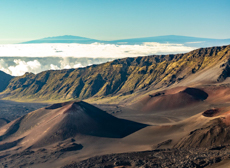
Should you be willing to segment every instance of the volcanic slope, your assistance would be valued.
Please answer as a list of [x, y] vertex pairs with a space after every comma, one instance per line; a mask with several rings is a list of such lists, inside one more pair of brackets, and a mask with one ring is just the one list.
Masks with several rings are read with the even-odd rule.
[[[229, 100], [229, 87], [211, 85], [211, 86], [202, 88], [188, 87], [178, 87], [147, 95], [148, 101], [141, 100], [142, 106], [138, 105], [139, 102], [131, 106], [121, 107], [122, 111], [115, 114], [116, 118], [99, 109], [84, 102], [69, 102], [56, 104], [38, 110], [28, 114], [4, 126], [0, 129], [1, 135], [1, 154], [0, 162], [9, 167], [13, 167], [16, 165], [22, 165], [29, 167], [33, 165], [23, 165], [31, 163], [35, 166], [46, 167], [58, 167], [76, 161], [81, 161], [88, 158], [105, 154], [140, 151], [156, 149], [169, 148], [174, 146], [180, 149], [171, 149], [177, 153], [184, 152], [179, 148], [183, 148], [188, 144], [192, 144], [188, 147], [195, 151], [197, 150], [193, 147], [202, 147], [203, 144], [219, 145], [228, 143], [229, 139], [228, 135], [229, 131], [228, 125], [229, 119], [222, 119], [227, 114], [230, 109]], [[214, 127], [216, 133], [227, 143], [223, 143], [214, 136], [209, 136]], [[208, 138], [203, 138], [204, 142], [196, 144], [197, 140], [201, 137], [205, 137], [208, 132]], [[161, 95], [160, 104], [150, 102]], [[190, 157], [200, 157], [204, 153], [196, 154], [193, 152]], [[115, 155], [113, 163], [120, 161], [119, 155]], [[155, 163], [153, 158], [148, 158], [150, 165]], [[220, 119], [223, 123], [218, 124], [215, 119]], [[151, 106], [146, 110], [143, 108], [147, 106], [145, 102]], [[171, 164], [167, 159], [166, 161], [167, 165]], [[194, 135], [191, 141], [190, 134]], [[155, 158], [160, 159], [157, 153]], [[175, 103], [172, 107], [171, 100]], [[164, 151], [159, 155], [164, 156]], [[163, 121], [163, 118], [171, 119]], [[199, 153], [203, 150], [198, 148]], [[208, 156], [212, 157], [209, 151]], [[214, 154], [219, 157], [217, 152]], [[132, 120], [137, 122], [126, 121]], [[175, 160], [179, 159], [175, 156]], [[184, 104], [183, 100], [186, 100]]]
[[24, 144], [28, 147], [39, 147], [49, 145], [52, 143], [58, 142], [73, 137], [77, 135], [85, 135], [98, 137], [117, 138], [122, 138], [134, 132], [147, 126], [147, 125], [134, 122], [122, 119], [119, 119], [87, 103], [82, 101], [78, 102], [70, 102], [55, 104], [48, 107], [39, 109], [13, 121], [3, 127], [2, 126], [0, 140], [2, 141], [1, 143], [4, 147], [4, 141], [17, 141], [21, 138], [20, 144]]
[[229, 76], [230, 63], [229, 59], [230, 53], [230, 44], [229, 46], [215, 47], [198, 49], [185, 54], [165, 55], [159, 55], [131, 58], [124, 58], [98, 65], [94, 65], [83, 68], [64, 70], [53, 70], [42, 72], [36, 75], [31, 73], [27, 73], [22, 76], [13, 78], [4, 93], [7, 93], [7, 99], [16, 99], [19, 97], [23, 99], [57, 100], [78, 98], [83, 99], [94, 97], [102, 98], [107, 96], [108, 97], [119, 95], [124, 95], [143, 90], [153, 90], [163, 88], [174, 85], [180, 85], [205, 84], [225, 81]]
[[4, 118], [0, 118], [0, 127], [1, 127], [9, 123], [10, 121]]
[[[65, 167], [95, 167], [99, 166], [118, 167], [139, 167], [143, 166], [150, 167], [205, 167], [209, 165], [214, 165], [218, 162], [225, 161], [230, 157], [229, 146], [230, 139], [229, 134], [230, 116], [229, 109], [230, 111], [229, 101], [221, 101], [226, 99], [226, 98], [218, 100], [223, 103], [219, 105], [219, 101], [213, 104], [213, 96], [211, 93], [211, 88], [206, 89], [209, 91], [210, 97], [206, 97], [209, 95], [200, 88], [191, 88], [181, 87], [163, 91], [165, 96], [170, 95], [171, 100], [177, 104], [173, 108], [169, 102], [161, 101], [162, 105], [151, 111], [139, 110], [135, 107], [129, 111], [123, 111], [116, 114], [120, 117], [132, 118], [135, 114], [137, 116], [136, 121], [144, 121], [143, 117], [149, 119], [148, 123], [152, 122], [151, 126], [146, 127], [124, 138], [123, 141], [142, 146], [142, 150], [146, 149], [144, 145], [148, 144], [152, 146], [153, 151], [138, 152], [132, 153], [115, 154], [103, 156], [98, 155], [97, 157], [92, 158], [76, 163], [69, 164]], [[178, 118], [178, 121], [169, 121], [164, 123], [160, 123], [163, 116], [170, 118], [171, 117]], [[216, 92], [223, 92], [219, 95], [217, 95], [217, 99], [224, 95], [226, 90], [222, 87], [217, 87], [218, 91]], [[187, 97], [192, 104], [188, 103], [177, 103]], [[159, 121], [154, 123], [154, 118]], [[163, 108], [164, 105], [169, 108]], [[178, 96], [181, 100], [177, 100]], [[156, 97], [161, 95], [157, 94]]]
[[195, 88], [183, 87], [178, 87], [180, 88], [175, 88], [159, 92], [156, 93], [152, 95], [153, 94], [149, 94], [149, 95], [142, 98], [139, 102], [139, 104], [140, 102], [139, 107], [143, 106], [142, 111], [156, 111], [171, 110], [189, 106], [203, 101], [208, 98], [208, 94], [205, 92], [199, 89]]
[[[211, 147], [222, 146], [229, 145], [230, 143], [230, 113], [229, 111], [225, 113], [220, 115], [218, 114], [220, 110], [218, 109], [211, 109], [204, 112], [203, 115], [207, 117], [211, 117], [210, 121], [203, 125], [199, 128], [192, 131], [186, 136], [179, 141], [174, 147], [177, 148], [182, 148]], [[218, 117], [213, 117], [216, 116]]]
[[[0, 161], [2, 165], [6, 165], [9, 167], [14, 167], [20, 165], [24, 165], [33, 162], [33, 165], [38, 166], [40, 163], [43, 167], [51, 164], [51, 167], [60, 167], [60, 164], [66, 163], [73, 160], [79, 160], [100, 154], [104, 154], [113, 152], [134, 151], [144, 149], [139, 146], [122, 142], [128, 136], [148, 126], [148, 125], [117, 118], [89, 104], [82, 101], [76, 102], [75, 101], [55, 104], [39, 109], [17, 119], [5, 125], [0, 128]], [[32, 165], [28, 165], [27, 166], [32, 167]]]
[[[134, 107], [139, 110], [146, 113], [157, 113], [163, 111], [174, 111], [179, 109], [184, 110], [187, 108], [187, 111], [195, 106], [199, 106], [200, 110], [211, 107], [222, 107], [229, 106], [230, 100], [230, 87], [229, 83], [214, 83], [216, 84], [204, 85], [196, 85], [195, 87], [179, 86], [166, 89], [152, 91], [148, 92], [142, 96], [136, 98], [135, 102], [131, 103], [130, 108]], [[197, 113], [186, 113], [191, 116]], [[167, 114], [171, 116], [170, 112]]]
[[175, 121], [170, 124], [173, 127], [178, 127], [173, 131], [183, 128], [183, 131], [187, 129], [188, 133], [185, 133], [183, 138], [179, 140], [180, 141], [175, 144], [174, 148], [178, 149], [183, 148], [208, 148], [220, 146], [224, 146], [229, 145], [230, 141], [230, 95], [229, 97], [230, 89], [229, 84], [223, 84], [219, 85], [212, 85], [202, 86], [195, 88], [183, 87], [179, 87], [168, 89], [148, 95], [143, 98], [132, 105], [137, 109], [139, 109], [143, 114], [151, 116], [152, 114], [155, 118], [164, 117], [172, 117], [177, 118], [178, 123]]

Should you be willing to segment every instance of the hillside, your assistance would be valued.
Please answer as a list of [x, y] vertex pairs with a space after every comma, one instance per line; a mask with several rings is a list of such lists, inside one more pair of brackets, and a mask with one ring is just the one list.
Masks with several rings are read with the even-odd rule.
[[210, 121], [203, 125], [199, 128], [192, 131], [187, 135], [180, 140], [174, 147], [177, 148], [190, 148], [205, 147], [209, 147], [220, 146], [229, 145], [230, 139], [229, 132], [230, 134], [230, 115], [229, 117], [230, 112], [228, 111], [224, 113], [221, 114], [221, 109], [210, 109], [202, 113], [205, 117], [209, 117]]
[[147, 126], [147, 125], [134, 122], [122, 119], [119, 119], [109, 114], [102, 110], [82, 101], [78, 102], [66, 102], [62, 103], [54, 104], [50, 106], [39, 109], [21, 117], [17, 119], [2, 127], [0, 139], [1, 143], [0, 148], [7, 148], [4, 142], [9, 140], [10, 141], [14, 140], [14, 142], [18, 141], [22, 141], [21, 137], [25, 132], [27, 136], [23, 138], [23, 141], [27, 141], [26, 146], [30, 145], [32, 147], [40, 147], [52, 144], [56, 142], [62, 141], [77, 135], [83, 135], [99, 137], [116, 138], [122, 138], [134, 132]]
[[5, 73], [6, 72], [0, 71], [0, 92], [1, 92], [6, 89], [7, 85], [8, 87], [9, 81], [14, 77], [10, 75]]
[[157, 55], [141, 57], [120, 59], [102, 64], [98, 65], [94, 65], [83, 68], [64, 70], [51, 70], [42, 72], [36, 75], [31, 73], [27, 73], [22, 76], [16, 77], [11, 80], [4, 93], [7, 93], [8, 98], [33, 99], [50, 99], [54, 100], [65, 99], [85, 99], [93, 96], [96, 97], [101, 97], [119, 95], [126, 95], [143, 89], [148, 90], [163, 88], [165, 88], [174, 84], [187, 84], [202, 83], [204, 84], [212, 82], [222, 82], [229, 76], [230, 62], [229, 58], [230, 54], [230, 45], [228, 46], [205, 48], [198, 49], [185, 54], [165, 55]]
[[[93, 156], [93, 151], [100, 153], [100, 149], [107, 151], [106, 147], [109, 143], [114, 149], [119, 149], [119, 145], [117, 145], [116, 141], [121, 142], [126, 137], [138, 131], [147, 127], [148, 125], [131, 121], [129, 120], [118, 118], [94, 106], [82, 101], [70, 101], [51, 105], [34, 111], [33, 111], [10, 122], [4, 119], [0, 119], [0, 145], [0, 161], [2, 165], [9, 167], [30, 167], [34, 165], [40, 167], [59, 167], [64, 164], [63, 159], [71, 160], [72, 157], [84, 156], [85, 152]], [[48, 166], [49, 162], [53, 162], [54, 166]], [[1, 120], [6, 121], [3, 124]]]

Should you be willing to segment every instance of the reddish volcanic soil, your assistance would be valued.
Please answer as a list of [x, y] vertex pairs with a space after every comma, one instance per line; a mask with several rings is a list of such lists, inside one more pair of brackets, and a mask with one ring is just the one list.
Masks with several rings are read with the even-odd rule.
[[202, 88], [209, 96], [208, 95], [207, 101], [211, 103], [225, 103], [230, 102], [230, 87], [223, 85], [221, 86], [209, 86]]
[[144, 97], [140, 102], [142, 105], [143, 106], [142, 111], [148, 112], [149, 111], [159, 111], [176, 109], [192, 105], [198, 102], [203, 101], [206, 99], [207, 99], [208, 95], [207, 93], [199, 89], [193, 88], [182, 88], [185, 90], [180, 90], [181, 88], [177, 89], [179, 90], [171, 89], [173, 90], [159, 92], [155, 94]]
[[100, 137], [117, 138], [121, 138], [126, 136], [148, 125], [141, 124], [126, 120], [117, 118], [87, 103], [83, 102], [68, 102], [66, 103], [55, 104], [50, 106], [30, 113], [14, 121], [7, 125], [1, 129], [6, 131], [0, 136], [0, 139], [5, 140], [14, 140], [22, 138], [21, 144], [26, 144], [27, 147], [40, 147], [49, 145], [53, 143], [61, 141], [77, 135], [86, 135]]
[[[61, 167], [74, 161], [78, 162], [95, 156], [115, 153], [132, 152], [156, 149], [159, 150], [167, 148], [177, 148], [170, 151], [175, 154], [173, 150], [185, 150], [185, 148], [206, 148], [230, 144], [230, 104], [225, 100], [228, 100], [228, 88], [209, 86], [211, 87], [179, 87], [157, 92], [147, 95], [130, 106], [124, 106], [117, 104], [104, 105], [97, 104], [96, 107], [82, 101], [74, 101], [54, 104], [47, 107], [36, 110], [9, 123], [4, 123], [0, 130], [0, 161], [3, 166], [14, 167]], [[114, 160], [113, 167], [119, 167], [118, 163]], [[90, 158], [85, 165], [91, 165]], [[130, 165], [136, 164], [135, 159]], [[193, 155], [198, 157], [198, 153]], [[113, 156], [118, 159], [118, 155]], [[152, 165], [150, 161], [149, 165]]]

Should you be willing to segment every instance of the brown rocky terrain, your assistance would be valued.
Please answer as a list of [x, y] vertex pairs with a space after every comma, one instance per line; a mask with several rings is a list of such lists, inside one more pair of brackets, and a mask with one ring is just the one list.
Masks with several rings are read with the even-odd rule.
[[148, 168], [163, 168], [167, 167], [178, 168], [197, 168], [197, 167], [201, 168], [214, 166], [221, 163], [226, 162], [230, 157], [230, 146], [220, 146], [215, 148], [203, 148], [183, 149], [177, 150], [179, 149], [163, 149], [150, 151], [140, 152], [129, 153], [115, 154], [99, 156], [95, 157], [76, 163], [72, 163], [65, 166], [62, 168], [82, 168], [80, 167], [95, 168], [99, 167], [104, 168], [137, 168], [141, 167]]
[[[0, 163], [2, 167], [121, 167], [222, 167], [230, 164], [230, 135], [230, 86], [229, 81], [230, 53], [229, 46], [197, 49], [189, 53], [172, 55], [128, 58], [117, 60], [100, 65], [76, 69], [43, 72], [37, 75], [29, 73], [12, 79], [1, 97], [9, 99], [18, 97], [32, 101], [41, 100], [58, 101], [58, 103], [50, 104], [38, 109], [41, 104], [31, 103], [30, 107], [22, 103], [13, 102], [0, 100], [0, 106], [2, 115], [0, 121]], [[71, 101], [63, 101], [63, 99], [71, 99]], [[3, 112], [8, 106], [10, 110]], [[78, 99], [85, 99], [84, 102]]]

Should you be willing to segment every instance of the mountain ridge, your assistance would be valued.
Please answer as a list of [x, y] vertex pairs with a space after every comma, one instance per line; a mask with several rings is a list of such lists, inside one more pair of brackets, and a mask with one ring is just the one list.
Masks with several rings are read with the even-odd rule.
[[[212, 75], [206, 79], [204, 79], [210, 82], [223, 82], [229, 75], [230, 44], [229, 46], [202, 48], [183, 54], [159, 55], [140, 57], [119, 59], [98, 65], [94, 65], [82, 68], [75, 69], [53, 70], [45, 71], [38, 74], [26, 73], [25, 75], [13, 78], [3, 93], [7, 95], [6, 99], [14, 99], [18, 97], [26, 99], [36, 99], [57, 100], [61, 99], [65, 100], [72, 99], [86, 99], [92, 97], [96, 97], [101, 98], [106, 97], [127, 95], [142, 90], [154, 90], [171, 86], [175, 84], [182, 83], [188, 78], [188, 82], [203, 80], [205, 77], [199, 77], [207, 73], [211, 69]], [[194, 79], [190, 80], [189, 76], [195, 76]]]
[[22, 44], [39, 43], [75, 43], [88, 44], [98, 42], [102, 42], [104, 41], [89, 38], [77, 36], [67, 35], [63, 35], [65, 36], [60, 36], [48, 37], [40, 39], [34, 40], [23, 42], [22, 43]]
[[137, 44], [140, 45], [146, 42], [168, 43], [173, 44], [182, 44], [186, 46], [193, 47], [208, 47], [222, 45], [226, 45], [230, 43], [230, 38], [228, 39], [216, 39], [208, 38], [192, 37], [188, 36], [172, 35], [156, 36], [148, 37], [132, 38], [128, 39], [108, 40], [100, 40], [83, 37], [77, 36], [67, 35], [63, 35], [65, 36], [58, 36], [50, 37], [34, 40], [23, 42], [21, 43], [23, 44], [38, 43], [72, 43], [89, 44], [97, 42], [97, 43], [114, 44], [120, 44], [133, 45]]

